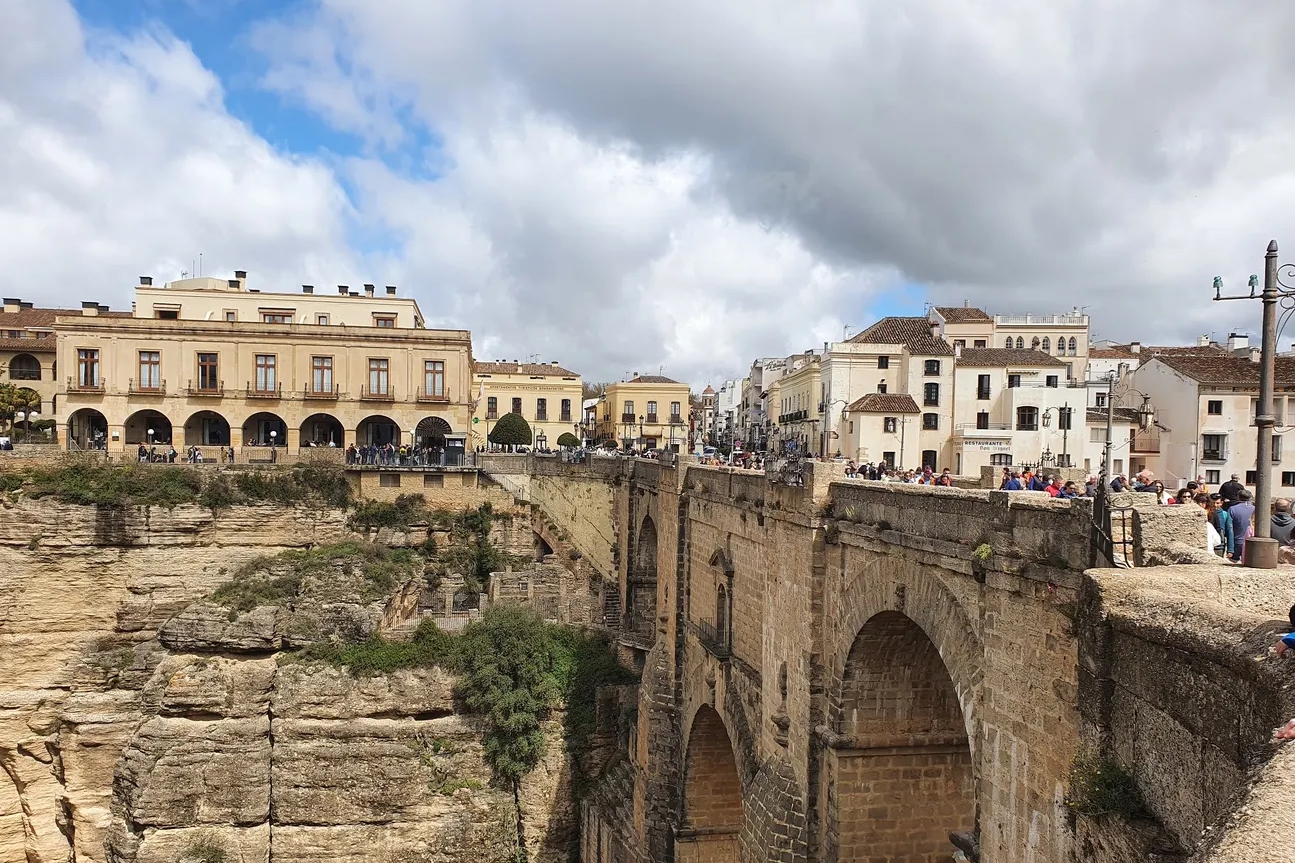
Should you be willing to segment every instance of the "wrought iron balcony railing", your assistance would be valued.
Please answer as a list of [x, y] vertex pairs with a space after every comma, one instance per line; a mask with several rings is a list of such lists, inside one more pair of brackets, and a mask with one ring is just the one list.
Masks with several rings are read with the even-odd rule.
[[393, 402], [396, 398], [394, 388], [389, 386], [384, 388], [377, 389], [364, 386], [361, 390], [360, 398], [364, 400]]
[[105, 381], [100, 379], [90, 382], [83, 381], [77, 378], [69, 377], [67, 380], [67, 388], [69, 392], [101, 393], [105, 392]]
[[428, 403], [448, 403], [450, 400], [448, 389], [443, 389], [439, 392], [431, 391], [424, 387], [419, 387], [416, 394], [416, 401]]
[[139, 383], [134, 379], [128, 379], [128, 393], [136, 395], [151, 395], [162, 396], [166, 394], [166, 380], [161, 380], [156, 384], [147, 385]]
[[278, 399], [282, 397], [282, 384], [254, 386], [252, 382], [247, 382], [245, 393], [247, 398], [255, 398]]
[[311, 384], [303, 388], [302, 397], [305, 400], [336, 400], [340, 398], [340, 386], [335, 384], [331, 387], [322, 387], [318, 388]]
[[224, 384], [223, 380], [212, 386], [203, 386], [201, 382], [196, 388], [191, 380], [187, 382], [186, 392], [190, 397], [220, 397], [224, 395]]

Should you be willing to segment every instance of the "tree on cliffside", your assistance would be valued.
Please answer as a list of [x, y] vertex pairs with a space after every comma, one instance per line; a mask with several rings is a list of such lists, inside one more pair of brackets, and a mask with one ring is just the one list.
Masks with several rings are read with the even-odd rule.
[[532, 435], [530, 427], [526, 420], [518, 413], [507, 413], [500, 417], [488, 435], [488, 440], [492, 443], [499, 445], [509, 445], [513, 446], [528, 445], [532, 444]]
[[518, 861], [526, 862], [527, 854], [520, 799], [520, 781], [537, 766], [545, 751], [545, 739], [541, 723], [563, 694], [556, 677], [556, 652], [546, 624], [535, 613], [515, 607], [496, 607], [464, 630], [459, 648], [462, 677], [461, 691], [470, 710], [485, 717], [484, 757], [496, 783], [512, 790], [517, 814]]

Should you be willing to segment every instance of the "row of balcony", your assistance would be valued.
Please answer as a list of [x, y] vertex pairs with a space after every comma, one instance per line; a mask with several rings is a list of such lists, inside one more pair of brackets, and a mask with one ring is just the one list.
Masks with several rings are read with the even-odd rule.
[[[636, 425], [641, 421], [647, 424], [656, 425], [661, 424], [658, 414], [646, 414], [641, 418], [633, 414], [621, 414], [619, 423], [624, 424], [632, 424]], [[681, 415], [677, 414], [673, 414], [669, 416], [668, 425], [683, 425], [683, 420]], [[602, 422], [611, 422], [610, 416], [603, 416]]]
[[[533, 421], [540, 422], [548, 422], [549, 418], [546, 411], [543, 412], [537, 411]], [[569, 423], [573, 422], [572, 413], [565, 412], [560, 415], [558, 422], [565, 423]], [[500, 415], [497, 411], [489, 411], [485, 416], [485, 420], [492, 421], [497, 420]]]
[[[308, 385], [297, 391], [290, 390], [288, 397], [306, 400], [333, 401], [346, 398], [347, 394], [336, 385], [331, 389], [318, 389]], [[240, 395], [239, 387], [227, 390], [224, 380], [213, 386], [194, 386], [191, 379], [181, 392], [190, 397], [222, 398], [228, 395]], [[241, 390], [243, 397], [276, 400], [284, 398], [283, 385], [258, 386], [249, 380]], [[128, 394], [143, 396], [165, 396], [169, 393], [166, 379], [161, 380], [155, 385], [142, 384], [134, 379], [129, 379], [127, 389]], [[368, 401], [393, 402], [397, 400], [397, 392], [395, 388], [376, 389], [362, 386], [358, 398]], [[103, 394], [107, 391], [106, 383], [103, 379], [93, 383], [83, 383], [71, 378], [67, 378], [68, 393]], [[431, 393], [421, 387], [416, 390], [415, 401], [426, 403], [450, 403], [449, 393]]]

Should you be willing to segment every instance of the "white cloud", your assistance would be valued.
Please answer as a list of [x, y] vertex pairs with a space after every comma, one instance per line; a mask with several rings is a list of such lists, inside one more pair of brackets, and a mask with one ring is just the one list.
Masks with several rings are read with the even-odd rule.
[[0, 4], [0, 31], [15, 34], [15, 50], [0, 58], [0, 166], [0, 266], [6, 294], [53, 305], [93, 299], [125, 307], [138, 274], [174, 279], [202, 253], [207, 274], [250, 269], [254, 280], [289, 284], [314, 278], [324, 282], [355, 269], [356, 258], [345, 246], [350, 207], [334, 173], [324, 164], [279, 153], [224, 110], [220, 81], [200, 64], [189, 48], [161, 29], [128, 36], [85, 31], [64, 2]]

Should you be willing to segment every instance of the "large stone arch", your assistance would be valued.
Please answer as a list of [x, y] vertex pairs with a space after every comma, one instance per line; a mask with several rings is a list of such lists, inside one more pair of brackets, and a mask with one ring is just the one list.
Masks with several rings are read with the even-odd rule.
[[881, 612], [892, 610], [901, 612], [918, 626], [935, 647], [954, 685], [973, 755], [978, 746], [980, 717], [979, 698], [983, 676], [984, 648], [971, 619], [965, 612], [958, 598], [932, 569], [914, 564], [905, 564], [887, 572], [880, 571], [892, 562], [883, 557], [867, 567], [847, 568], [839, 601], [839, 615], [828, 665], [828, 721], [831, 728], [838, 728], [841, 689], [845, 663], [864, 625]]
[[684, 753], [683, 802], [680, 824], [676, 834], [676, 863], [736, 863], [744, 824], [744, 790], [733, 740], [722, 717], [712, 706], [704, 704], [695, 711], [689, 724]]
[[886, 609], [868, 618], [857, 634], [845, 659], [839, 687], [835, 690], [829, 739], [826, 851], [829, 857], [858, 861], [945, 860], [951, 854], [950, 833], [974, 831], [977, 821], [977, 773], [970, 744], [968, 722], [952, 677], [933, 640], [914, 620], [900, 610]]

